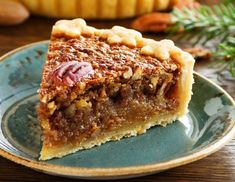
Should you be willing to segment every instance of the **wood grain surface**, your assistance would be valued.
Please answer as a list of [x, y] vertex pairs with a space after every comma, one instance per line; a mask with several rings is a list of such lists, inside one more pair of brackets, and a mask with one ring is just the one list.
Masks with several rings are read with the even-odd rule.
[[[144, 182], [165, 181], [209, 181], [213, 182], [220, 181], [235, 181], [235, 139], [234, 139], [222, 149], [214, 154], [199, 161], [179, 167], [157, 174], [149, 176], [126, 180], [131, 182], [138, 181]], [[56, 20], [36, 17], [32, 17], [21, 25], [8, 27], [0, 27], [0, 56], [7, 52], [18, 47], [34, 42], [49, 39], [52, 26]], [[40, 173], [25, 167], [21, 166], [1, 157], [0, 158], [0, 182], [16, 182], [20, 181], [29, 182], [38, 181], [50, 182], [52, 181], [61, 182], [84, 181], [82, 180], [75, 180], [52, 176]], [[123, 25], [128, 27], [130, 20], [126, 20], [125, 21], [91, 22], [88, 23], [100, 28], [109, 28], [115, 24]], [[232, 85], [225, 85], [225, 89], [235, 98], [235, 92], [234, 88], [235, 82], [227, 83]], [[197, 63], [195, 68], [201, 72], [202, 68], [207, 70], [207, 63]]]

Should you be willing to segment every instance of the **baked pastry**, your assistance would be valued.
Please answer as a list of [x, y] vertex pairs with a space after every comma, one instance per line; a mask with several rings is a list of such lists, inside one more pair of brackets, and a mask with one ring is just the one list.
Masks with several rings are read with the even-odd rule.
[[167, 10], [171, 8], [176, 4], [178, 0], [32, 0], [19, 0], [34, 14], [41, 15], [50, 17], [69, 18], [74, 18], [99, 19], [111, 19], [132, 17], [155, 11]]
[[66, 155], [82, 149], [87, 149], [111, 140], [118, 140], [124, 137], [137, 136], [135, 135], [145, 133], [147, 129], [155, 125], [160, 125], [164, 126], [182, 116], [187, 112], [187, 107], [191, 97], [191, 92], [193, 80], [193, 69], [194, 61], [193, 57], [189, 54], [176, 47], [173, 42], [169, 40], [156, 41], [149, 39], [143, 38], [140, 32], [122, 27], [115, 26], [111, 29], [97, 29], [86, 25], [84, 19], [76, 19], [72, 20], [62, 20], [57, 22], [53, 27], [47, 59], [43, 72], [41, 85], [39, 90], [40, 100], [40, 105], [38, 111], [41, 125], [43, 132], [43, 144], [40, 159], [45, 160]]

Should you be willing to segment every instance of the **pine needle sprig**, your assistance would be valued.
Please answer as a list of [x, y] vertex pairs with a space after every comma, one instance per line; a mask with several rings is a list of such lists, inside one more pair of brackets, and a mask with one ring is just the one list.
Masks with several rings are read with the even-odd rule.
[[206, 37], [208, 41], [209, 40], [220, 37], [225, 40], [228, 35], [234, 34], [235, 30], [235, 7], [232, 3], [227, 4], [215, 5], [211, 7], [207, 6], [204, 5], [196, 9], [188, 8], [183, 8], [182, 10], [176, 9], [173, 12], [173, 16], [172, 20], [175, 25], [176, 29], [178, 29], [183, 28], [185, 32], [190, 32], [191, 30], [198, 31], [200, 31], [196, 34], [200, 33], [205, 39]]
[[178, 31], [184, 29], [182, 36], [179, 37], [179, 39], [187, 38], [187, 40], [194, 40], [193, 45], [200, 43], [203, 45], [213, 40], [217, 40], [218, 44], [216, 48], [214, 56], [215, 56], [216, 60], [225, 60], [223, 62], [230, 71], [233, 76], [235, 76], [235, 5], [228, 0], [227, 2], [218, 5], [210, 6], [203, 5], [198, 8], [184, 8], [180, 10], [174, 8], [172, 22], [173, 20], [174, 25], [170, 31], [172, 32]]
[[228, 38], [225, 42], [220, 44], [218, 50], [219, 51], [216, 51], [215, 55], [218, 61], [220, 61], [220, 63], [226, 64], [226, 66], [230, 72], [233, 77], [235, 77], [235, 37], [228, 37]]

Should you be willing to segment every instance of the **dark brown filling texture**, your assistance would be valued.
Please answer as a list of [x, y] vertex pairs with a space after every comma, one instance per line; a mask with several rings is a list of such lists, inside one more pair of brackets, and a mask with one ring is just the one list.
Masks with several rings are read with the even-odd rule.
[[[60, 40], [52, 44], [50, 51], [60, 50], [56, 54], [49, 53], [48, 57], [49, 61], [49, 68], [54, 66], [56, 60], [60, 59], [64, 62], [77, 60], [78, 59], [90, 62], [95, 70], [95, 73], [98, 73], [107, 78], [105, 82], [100, 83], [97, 79], [95, 74], [87, 80], [83, 80], [86, 84], [86, 89], [84, 93], [78, 94], [79, 89], [75, 87], [65, 90], [59, 90], [50, 101], [55, 103], [57, 107], [51, 114], [47, 103], [40, 103], [39, 113], [41, 120], [49, 119], [50, 130], [44, 130], [44, 143], [48, 145], [58, 145], [70, 142], [79, 142], [88, 138], [97, 136], [109, 132], [133, 126], [139, 123], [143, 124], [149, 120], [154, 115], [164, 112], [174, 113], [179, 105], [176, 90], [176, 85], [180, 74], [179, 65], [172, 60], [162, 62], [149, 56], [144, 56], [140, 55], [140, 48], [129, 48], [126, 46], [115, 45], [111, 46], [104, 41], [97, 38], [86, 38], [87, 42], [75, 39], [65, 40]], [[136, 68], [140, 68], [144, 71], [139, 79], [126, 78], [122, 75], [130, 67], [134, 75]], [[43, 94], [51, 90], [55, 90], [56, 85], [44, 84], [46, 86], [39, 92]]]

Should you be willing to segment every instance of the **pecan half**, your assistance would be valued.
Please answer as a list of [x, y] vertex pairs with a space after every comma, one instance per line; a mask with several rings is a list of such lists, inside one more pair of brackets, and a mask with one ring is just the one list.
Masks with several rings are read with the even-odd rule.
[[154, 32], [156, 33], [161, 32], [165, 32], [169, 27], [172, 23], [171, 19], [172, 17], [170, 13], [164, 13], [154, 12], [156, 13], [152, 13], [145, 15], [142, 16], [133, 21], [131, 27], [141, 32]]
[[210, 60], [212, 56], [212, 52], [210, 50], [203, 48], [193, 47], [195, 48], [187, 48], [183, 50], [189, 53], [197, 60], [210, 61]]
[[79, 81], [84, 77], [94, 73], [94, 71], [91, 64], [87, 62], [83, 62], [71, 61], [62, 64], [49, 74], [49, 80], [54, 82], [55, 83], [59, 84], [63, 84], [67, 86], [71, 87]]
[[[152, 32], [157, 33], [166, 32], [173, 24], [172, 18], [172, 14], [171, 13], [159, 12], [155, 12], [145, 15], [142, 16], [134, 20], [131, 25], [132, 28], [137, 30], [141, 32]], [[177, 3], [174, 3], [174, 8], [183, 9], [184, 7], [193, 8], [197, 8], [201, 5], [199, 3], [194, 1], [195, 0], [178, 0]], [[184, 30], [180, 30], [180, 32], [182, 31]]]

